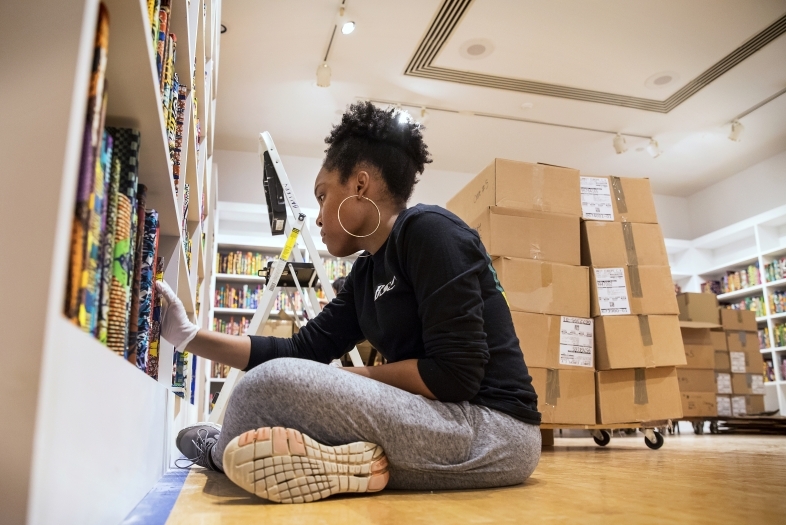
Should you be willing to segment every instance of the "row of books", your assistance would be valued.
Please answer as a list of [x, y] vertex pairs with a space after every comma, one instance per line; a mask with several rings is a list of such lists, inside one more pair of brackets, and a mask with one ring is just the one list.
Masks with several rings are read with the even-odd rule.
[[225, 286], [223, 285], [218, 287], [215, 293], [215, 307], [253, 309], [257, 308], [263, 289], [261, 285], [253, 286], [246, 285], [238, 286]]
[[[272, 311], [284, 310], [289, 311], [302, 312], [304, 308], [303, 300], [299, 293], [289, 293], [282, 291], [275, 297]], [[234, 302], [231, 293], [227, 292], [222, 296], [225, 301], [219, 302], [218, 293], [216, 299], [216, 307], [235, 308], [257, 308], [258, 302], [261, 298], [262, 288], [256, 289], [248, 288], [249, 304], [255, 305], [250, 307], [242, 306], [244, 303]], [[237, 306], [231, 306], [234, 304], [240, 304]]]
[[782, 257], [771, 262], [765, 265], [765, 277], [767, 282], [771, 282], [779, 280], [786, 278], [786, 257]]
[[331, 282], [340, 277], [346, 277], [350, 272], [352, 268], [353, 262], [345, 259], [322, 258], [322, 262], [325, 268], [328, 278]]
[[722, 279], [714, 281], [708, 281], [701, 284], [702, 292], [707, 292], [719, 294], [741, 290], [761, 284], [761, 277], [758, 262], [738, 271], [729, 271]]
[[756, 312], [757, 317], [766, 316], [764, 299], [759, 296], [760, 297], [747, 297], [733, 303], [723, 304], [724, 308], [735, 310], [747, 310]]
[[[786, 347], [786, 324], [775, 324], [773, 327], [773, 336], [775, 348]], [[769, 348], [769, 328], [766, 326], [763, 330], [759, 330], [760, 334], [760, 341], [764, 343], [760, 348], [764, 349]], [[764, 341], [761, 340], [763, 336]]]
[[777, 290], [770, 293], [769, 297], [770, 301], [770, 312], [773, 314], [783, 313], [786, 312], [786, 291], [781, 290]]
[[184, 185], [182, 218], [181, 231], [181, 236], [186, 259], [186, 265], [189, 271], [191, 271], [192, 241], [188, 229], [188, 220], [187, 220], [189, 208], [190, 194], [190, 185], [186, 182]]
[[238, 320], [232, 315], [229, 319], [216, 317], [213, 321], [212, 331], [233, 335], [243, 335], [249, 326], [251, 318], [243, 316]]
[[258, 272], [266, 268], [268, 262], [274, 260], [276, 257], [264, 255], [258, 252], [246, 251], [248, 252], [236, 251], [235, 252], [219, 253], [216, 262], [216, 272], [226, 274], [241, 275], [258, 276]]
[[[772, 382], [776, 381], [775, 368], [775, 364], [771, 356], [765, 356], [764, 359], [764, 382]], [[779, 360], [780, 372], [782, 380], [786, 378], [786, 355], [780, 355]]]
[[213, 361], [211, 364], [210, 377], [215, 378], [224, 378], [228, 377], [231, 367], [228, 365], [223, 364]]
[[109, 12], [101, 3], [97, 26], [77, 191], [72, 228], [64, 311], [65, 316], [82, 329], [153, 377], [158, 377], [158, 355], [160, 300], [155, 292], [154, 280], [163, 279], [164, 259], [158, 256], [159, 223], [157, 211], [146, 209], [146, 187], [138, 182], [138, 164], [141, 135], [136, 129], [104, 127], [108, 96], [106, 73], [109, 38]]
[[179, 192], [179, 185], [181, 174], [181, 157], [186, 104], [189, 93], [188, 87], [182, 84], [175, 70], [177, 42], [177, 36], [169, 31], [171, 18], [171, 0], [148, 0], [148, 11], [151, 27], [151, 34], [156, 63], [162, 107], [176, 193]]

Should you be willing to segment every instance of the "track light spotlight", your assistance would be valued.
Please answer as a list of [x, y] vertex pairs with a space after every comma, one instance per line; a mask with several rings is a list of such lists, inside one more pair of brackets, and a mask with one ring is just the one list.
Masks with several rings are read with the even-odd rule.
[[344, 6], [339, 9], [337, 24], [340, 27], [342, 34], [347, 35], [351, 33], [355, 30], [356, 25], [354, 21], [348, 19], [348, 16], [346, 12]]
[[654, 139], [650, 139], [650, 141], [646, 148], [646, 150], [653, 158], [657, 158], [662, 153], [659, 147], [658, 142]]
[[739, 121], [735, 120], [731, 123], [731, 130], [728, 138], [733, 141], [737, 142], [741, 142], [741, 135], [744, 130], [744, 126]]
[[317, 86], [322, 87], [329, 87], [331, 78], [331, 69], [326, 61], [318, 67], [316, 74], [317, 78]]
[[621, 154], [627, 151], [626, 140], [621, 134], [617, 133], [613, 139], [613, 146], [617, 154]]
[[420, 116], [419, 121], [420, 125], [425, 125], [425, 124], [428, 120], [430, 116], [425, 107], [421, 107], [420, 112]]

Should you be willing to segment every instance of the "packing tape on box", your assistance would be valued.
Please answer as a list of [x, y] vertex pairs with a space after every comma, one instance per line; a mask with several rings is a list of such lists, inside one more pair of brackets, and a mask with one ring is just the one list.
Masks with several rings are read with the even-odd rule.
[[551, 264], [545, 263], [541, 263], [541, 286], [544, 288], [551, 286], [553, 279], [553, 275], [552, 268]]
[[740, 343], [743, 347], [747, 347], [747, 333], [743, 331], [738, 331], [738, 336]]
[[545, 395], [546, 404], [552, 406], [556, 406], [560, 395], [559, 370], [551, 369], [547, 369], [546, 390], [546, 397]]
[[639, 405], [644, 405], [648, 404], [648, 397], [646, 385], [646, 380], [645, 369], [641, 368], [636, 368], [634, 371], [634, 404]]
[[641, 337], [643, 346], [645, 363], [647, 367], [655, 367], [655, 362], [652, 349], [653, 343], [649, 320], [647, 315], [639, 315], [638, 318]]
[[[621, 214], [626, 213], [628, 211], [626, 202], [622, 186], [621, 179], [618, 177], [611, 176], [610, 178], [613, 191], [616, 202], [617, 212]], [[623, 217], [623, 223], [625, 220]]]
[[[752, 390], [753, 374], [746, 374], [746, 384], [749, 390]], [[746, 365], [747, 363], [747, 355], [746, 357]]]
[[737, 310], [737, 321], [740, 325], [743, 322], [741, 310]]
[[643, 298], [643, 293], [639, 271], [638, 265], [634, 264], [635, 265], [628, 265], [628, 271], [631, 288], [631, 293], [632, 297], [637, 298]]
[[541, 234], [542, 228], [538, 227], [536, 228], [532, 228], [529, 233], [532, 237], [532, 242], [530, 243], [530, 247], [529, 254], [531, 259], [536, 260], [542, 260], [541, 244], [542, 244]]
[[533, 207], [538, 210], [543, 211], [550, 211], [550, 207], [543, 202], [543, 190], [545, 175], [543, 165], [534, 165], [532, 172], [532, 189], [534, 198], [533, 201]]
[[625, 221], [622, 225], [623, 234], [625, 245], [628, 265], [638, 265], [637, 254], [632, 229], [633, 224]]

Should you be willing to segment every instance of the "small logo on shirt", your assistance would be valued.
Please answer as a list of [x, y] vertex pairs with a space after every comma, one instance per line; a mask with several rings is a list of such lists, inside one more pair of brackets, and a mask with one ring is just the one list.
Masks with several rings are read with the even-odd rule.
[[375, 295], [374, 299], [375, 301], [385, 293], [390, 290], [394, 289], [396, 282], [396, 277], [394, 276], [390, 283], [384, 285], [380, 285], [376, 288]]

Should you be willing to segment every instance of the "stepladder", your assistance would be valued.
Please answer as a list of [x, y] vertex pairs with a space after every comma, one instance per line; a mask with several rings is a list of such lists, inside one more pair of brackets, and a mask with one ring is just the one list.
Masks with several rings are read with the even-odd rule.
[[[303, 305], [302, 316], [297, 313], [290, 314], [296, 326], [301, 327], [320, 312], [320, 307], [314, 284], [318, 278], [327, 301], [333, 301], [335, 295], [321, 258], [308, 228], [308, 218], [298, 203], [295, 193], [272, 138], [268, 132], [262, 132], [259, 138], [259, 156], [263, 169], [267, 204], [272, 234], [286, 234], [286, 241], [277, 259], [269, 264], [264, 287], [255, 312], [244, 335], [261, 335], [274, 307], [276, 299], [282, 289], [291, 289], [300, 296]], [[234, 389], [244, 372], [233, 368], [228, 375], [209, 418], [210, 422], [222, 424], [227, 405]], [[363, 366], [363, 362], [356, 347], [348, 353], [353, 366]], [[341, 366], [340, 361], [334, 361], [334, 366]]]

